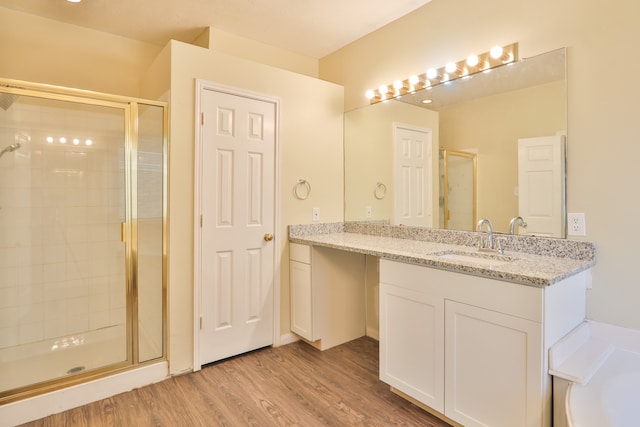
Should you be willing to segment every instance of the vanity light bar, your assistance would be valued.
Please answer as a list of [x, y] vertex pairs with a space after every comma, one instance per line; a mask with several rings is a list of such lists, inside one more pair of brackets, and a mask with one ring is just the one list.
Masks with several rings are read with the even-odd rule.
[[478, 55], [472, 55], [466, 59], [456, 62], [451, 62], [439, 68], [432, 68], [419, 75], [414, 75], [404, 80], [397, 80], [389, 85], [383, 85], [375, 90], [367, 90], [366, 96], [372, 104], [402, 96], [423, 89], [435, 86], [468, 76], [517, 61], [518, 57], [518, 42], [501, 47], [497, 46], [488, 51]]

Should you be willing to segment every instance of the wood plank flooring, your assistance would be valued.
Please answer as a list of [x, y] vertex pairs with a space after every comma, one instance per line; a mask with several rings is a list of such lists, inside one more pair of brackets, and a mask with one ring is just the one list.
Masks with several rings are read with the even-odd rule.
[[277, 348], [266, 348], [204, 367], [201, 371], [173, 378], [26, 424], [31, 427], [66, 426], [127, 426], [305, 426], [410, 426], [443, 427], [447, 424], [392, 393], [387, 385], [378, 380], [378, 341], [365, 337], [322, 352], [306, 344], [299, 342]]

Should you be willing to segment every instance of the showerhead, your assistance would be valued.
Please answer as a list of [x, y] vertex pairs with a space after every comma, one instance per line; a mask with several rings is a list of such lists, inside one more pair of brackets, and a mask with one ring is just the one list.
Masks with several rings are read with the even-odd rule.
[[10, 145], [4, 148], [0, 153], [0, 157], [1, 157], [6, 153], [8, 152], [12, 152], [18, 150], [21, 146], [21, 144], [17, 142], [15, 143]]

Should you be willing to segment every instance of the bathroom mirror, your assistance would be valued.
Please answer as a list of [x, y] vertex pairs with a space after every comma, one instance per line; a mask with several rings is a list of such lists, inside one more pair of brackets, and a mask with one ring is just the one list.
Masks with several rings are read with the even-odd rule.
[[[415, 198], [405, 206], [417, 201], [427, 212], [421, 225], [434, 228], [461, 227], [457, 221], [444, 221], [452, 215], [443, 209], [445, 193], [457, 189], [455, 172], [449, 171], [447, 188], [443, 188], [444, 169], [440, 160], [442, 149], [469, 154], [477, 162], [475, 181], [466, 174], [465, 181], [474, 183], [476, 191], [464, 190], [475, 199], [464, 205], [474, 210], [474, 218], [490, 218], [496, 231], [508, 232], [511, 218], [522, 214], [521, 193], [527, 189], [518, 185], [518, 140], [545, 137], [555, 137], [563, 141], [567, 125], [566, 49], [562, 48], [526, 59], [466, 78], [443, 84], [392, 100], [362, 107], [345, 113], [345, 221], [387, 220], [394, 224], [416, 224], [409, 221], [405, 223], [400, 214], [404, 202], [398, 203], [398, 196]], [[397, 128], [408, 128], [423, 133], [425, 142], [422, 149], [427, 165], [421, 190], [416, 193], [415, 184], [403, 179], [399, 166], [393, 164], [400, 154], [403, 137], [397, 133]], [[545, 206], [535, 206], [533, 202], [529, 203], [528, 213], [546, 210], [552, 202], [561, 214], [562, 229], [552, 234], [536, 233], [565, 238], [564, 147], [561, 152], [562, 170], [554, 172], [560, 191], [553, 202], [544, 200]], [[465, 221], [464, 229], [469, 227], [470, 221]]]

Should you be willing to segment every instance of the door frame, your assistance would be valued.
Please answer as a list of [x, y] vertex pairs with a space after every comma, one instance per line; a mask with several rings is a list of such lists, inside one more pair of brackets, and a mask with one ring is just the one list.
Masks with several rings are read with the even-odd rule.
[[201, 79], [195, 79], [195, 110], [194, 125], [195, 129], [194, 152], [194, 215], [193, 219], [194, 233], [194, 261], [193, 272], [194, 276], [193, 301], [193, 371], [201, 370], [200, 352], [201, 287], [202, 283], [201, 270], [201, 253], [202, 230], [200, 223], [200, 216], [202, 211], [201, 200], [203, 186], [201, 181], [202, 163], [202, 142], [201, 121], [202, 113], [201, 102], [202, 94], [206, 89], [222, 93], [270, 103], [275, 106], [274, 165], [274, 233], [273, 281], [273, 346], [279, 346], [281, 342], [280, 331], [280, 298], [281, 292], [280, 269], [276, 267], [280, 265], [281, 244], [280, 197], [280, 162], [279, 141], [280, 119], [280, 99], [263, 94], [221, 84]]

